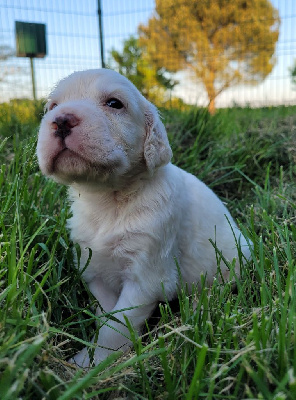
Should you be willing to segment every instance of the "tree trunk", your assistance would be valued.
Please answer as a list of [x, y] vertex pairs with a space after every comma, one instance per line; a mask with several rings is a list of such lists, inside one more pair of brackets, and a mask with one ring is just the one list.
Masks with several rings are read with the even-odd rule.
[[210, 98], [210, 101], [208, 106], [208, 110], [211, 115], [215, 114], [216, 109], [215, 104], [215, 96], [214, 98]]
[[213, 115], [215, 113], [216, 109], [215, 104], [215, 100], [217, 95], [214, 82], [215, 82], [215, 74], [212, 70], [208, 69], [207, 74], [205, 78], [203, 84], [204, 82], [205, 89], [206, 89], [209, 101], [208, 109], [209, 113]]

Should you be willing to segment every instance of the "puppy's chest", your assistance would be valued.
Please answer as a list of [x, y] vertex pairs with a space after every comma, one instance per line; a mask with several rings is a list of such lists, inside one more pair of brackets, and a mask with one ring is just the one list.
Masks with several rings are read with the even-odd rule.
[[92, 279], [95, 276], [100, 276], [111, 283], [117, 284], [126, 274], [130, 273], [130, 269], [137, 252], [136, 240], [128, 229], [128, 223], [123, 219], [105, 213], [104, 218], [95, 218], [84, 216], [82, 221], [74, 215], [69, 222], [69, 226], [71, 230], [71, 235], [74, 242], [78, 242], [81, 247], [82, 256], [81, 263], [81, 268], [83, 268], [89, 257], [89, 248], [92, 254], [90, 263], [84, 273], [84, 277], [87, 281]]

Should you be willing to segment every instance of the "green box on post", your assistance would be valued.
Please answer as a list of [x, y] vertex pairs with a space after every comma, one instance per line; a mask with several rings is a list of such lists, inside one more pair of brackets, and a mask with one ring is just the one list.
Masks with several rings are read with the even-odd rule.
[[31, 23], [15, 21], [15, 26], [16, 38], [17, 52], [17, 56], [20, 57], [40, 58], [44, 58], [46, 54], [46, 28], [45, 24], [35, 23]]

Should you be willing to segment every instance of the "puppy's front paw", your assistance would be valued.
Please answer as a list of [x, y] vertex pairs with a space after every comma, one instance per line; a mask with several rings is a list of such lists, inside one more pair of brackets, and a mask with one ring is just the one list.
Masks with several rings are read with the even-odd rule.
[[92, 348], [88, 349], [85, 347], [78, 353], [75, 356], [68, 360], [68, 362], [77, 366], [78, 367], [88, 369], [86, 368], [90, 368], [99, 364], [103, 361], [109, 356], [114, 353], [111, 349], [96, 348], [94, 352]]
[[90, 363], [90, 359], [87, 348], [85, 347], [78, 353], [75, 356], [68, 360], [68, 362], [82, 368], [88, 368], [91, 366]]

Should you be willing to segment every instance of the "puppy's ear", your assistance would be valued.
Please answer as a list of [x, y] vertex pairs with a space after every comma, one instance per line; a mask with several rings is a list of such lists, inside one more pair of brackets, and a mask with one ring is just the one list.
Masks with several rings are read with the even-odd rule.
[[155, 169], [170, 162], [172, 156], [172, 152], [169, 144], [167, 134], [164, 126], [160, 119], [157, 108], [150, 103], [145, 113], [145, 120], [146, 136], [144, 144], [144, 158], [150, 174], [154, 174], [153, 173]]

